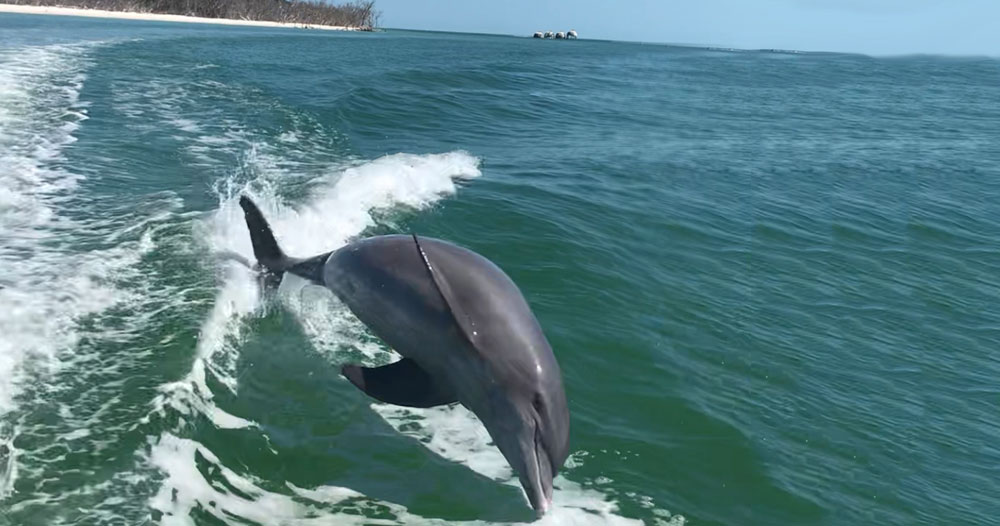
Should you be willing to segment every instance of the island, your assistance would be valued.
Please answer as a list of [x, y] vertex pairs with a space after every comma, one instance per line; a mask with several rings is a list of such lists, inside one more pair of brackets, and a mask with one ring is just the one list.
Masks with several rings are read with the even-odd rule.
[[357, 0], [338, 5], [334, 5], [318, 0], [0, 0], [0, 12], [5, 12], [121, 18], [168, 21], [284, 27], [299, 27], [321, 29], [372, 31], [376, 28], [380, 14], [375, 8], [374, 0]]

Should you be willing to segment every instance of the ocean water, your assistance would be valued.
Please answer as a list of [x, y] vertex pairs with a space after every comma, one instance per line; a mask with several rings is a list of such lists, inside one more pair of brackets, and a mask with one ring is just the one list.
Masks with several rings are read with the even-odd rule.
[[272, 297], [237, 260], [252, 255], [236, 197], [243, 191], [259, 200], [287, 251], [304, 257], [336, 248], [356, 236], [408, 231], [449, 239], [490, 257], [521, 285], [561, 363], [572, 415], [571, 456], [556, 482], [555, 508], [540, 524], [751, 525], [1000, 525], [1000, 61], [991, 58], [893, 57], [700, 49], [657, 45], [396, 31], [356, 34], [0, 14], [0, 525], [116, 524], [490, 524], [534, 521], [520, 488], [479, 422], [461, 407], [414, 410], [373, 403], [337, 374], [344, 362], [387, 363], [394, 355], [327, 292], [289, 277]]

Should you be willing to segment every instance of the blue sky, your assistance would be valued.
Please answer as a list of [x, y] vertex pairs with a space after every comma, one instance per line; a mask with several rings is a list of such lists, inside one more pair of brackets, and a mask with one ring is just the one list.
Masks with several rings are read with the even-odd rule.
[[1000, 0], [573, 0], [376, 0], [377, 8], [383, 12], [381, 23], [384, 27], [528, 35], [537, 30], [577, 30], [582, 38], [594, 38], [722, 46], [742, 48], [774, 48], [821, 51], [845, 51], [884, 55], [923, 53], [962, 55], [1000, 55]]

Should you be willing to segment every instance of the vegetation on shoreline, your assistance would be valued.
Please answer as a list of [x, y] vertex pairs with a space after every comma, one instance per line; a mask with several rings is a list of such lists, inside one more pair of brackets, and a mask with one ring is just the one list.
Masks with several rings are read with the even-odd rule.
[[377, 26], [379, 14], [374, 8], [374, 0], [356, 0], [340, 5], [332, 5], [321, 0], [0, 0], [0, 3], [20, 5], [62, 7], [179, 15], [227, 19], [269, 21], [286, 23], [352, 27], [370, 31]]

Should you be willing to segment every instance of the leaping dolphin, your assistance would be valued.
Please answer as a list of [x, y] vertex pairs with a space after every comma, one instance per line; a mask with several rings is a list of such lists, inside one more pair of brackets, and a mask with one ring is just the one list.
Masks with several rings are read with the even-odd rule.
[[366, 326], [404, 358], [376, 369], [346, 364], [341, 372], [350, 382], [373, 398], [391, 404], [414, 407], [429, 407], [458, 402], [476, 414], [516, 474], [532, 507], [541, 515], [551, 506], [553, 479], [568, 456], [569, 412], [558, 364], [540, 326], [517, 286], [501, 269], [481, 255], [445, 241], [414, 235], [383, 235], [358, 240], [332, 252], [302, 259], [288, 257], [282, 252], [265, 218], [249, 197], [240, 198], [256, 259], [274, 279], [287, 271], [330, 289]]

